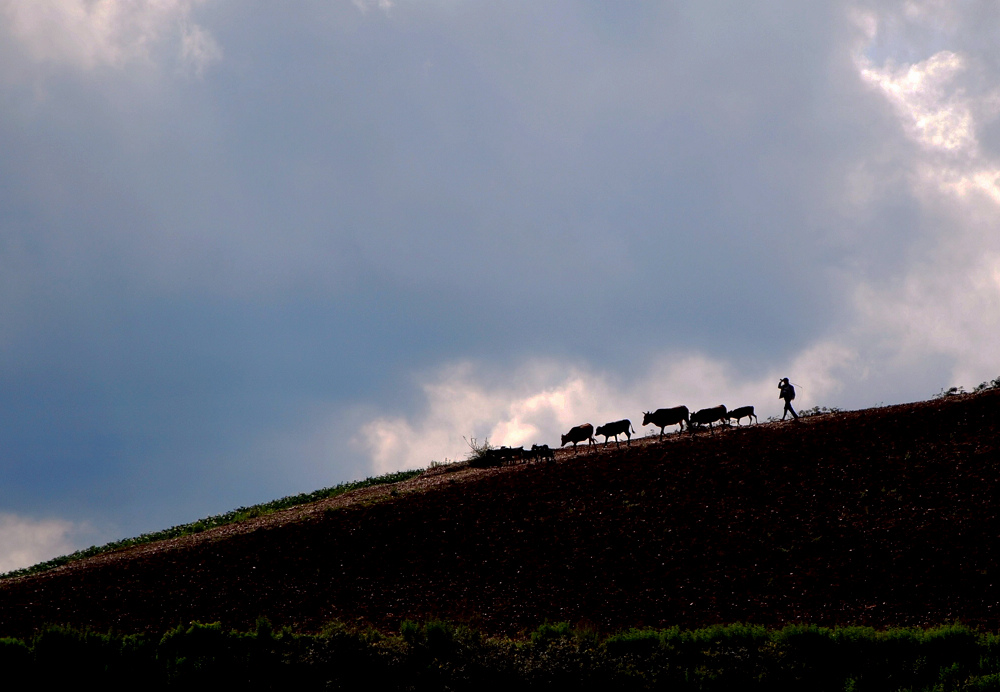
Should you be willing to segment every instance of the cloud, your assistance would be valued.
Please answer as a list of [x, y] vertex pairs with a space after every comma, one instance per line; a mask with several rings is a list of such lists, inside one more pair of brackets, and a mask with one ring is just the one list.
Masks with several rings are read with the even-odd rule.
[[[855, 290], [856, 324], [854, 337], [880, 355], [886, 369], [915, 367], [942, 356], [950, 360], [953, 383], [971, 385], [996, 376], [995, 344], [1000, 332], [1000, 239], [994, 231], [1000, 221], [1000, 164], [980, 142], [979, 132], [996, 121], [1000, 106], [995, 80], [985, 74], [982, 56], [942, 49], [922, 60], [900, 64], [889, 58], [880, 66], [864, 56], [858, 58], [859, 75], [893, 107], [899, 128], [918, 148], [899, 153], [896, 165], [906, 176], [913, 206], [926, 221], [926, 234], [913, 234], [916, 240], [901, 248], [908, 254], [904, 269], [888, 280], [883, 276], [857, 282]], [[910, 21], [929, 21], [944, 11], [950, 20], [940, 25], [958, 32], [966, 30], [942, 3], [909, 3], [906, 15]]]
[[78, 537], [86, 528], [68, 521], [57, 519], [32, 519], [8, 513], [0, 513], [0, 573], [27, 567], [57, 556], [67, 554], [76, 550]]
[[185, 23], [182, 31], [180, 55], [183, 63], [191, 69], [198, 77], [202, 76], [207, 66], [222, 59], [223, 51], [210, 33], [203, 28], [195, 24]]
[[726, 363], [695, 354], [671, 354], [659, 356], [631, 378], [623, 378], [590, 366], [535, 359], [507, 371], [469, 362], [453, 363], [419, 380], [423, 400], [414, 414], [376, 417], [362, 426], [351, 443], [368, 457], [375, 473], [427, 466], [433, 460], [461, 460], [470, 451], [465, 438], [489, 439], [491, 445], [528, 446], [534, 443], [558, 446], [559, 436], [571, 427], [586, 422], [598, 425], [628, 417], [640, 435], [653, 431], [641, 428], [642, 412], [682, 404], [693, 410], [724, 403], [731, 408], [752, 404], [761, 418], [781, 413], [775, 382], [789, 372], [800, 388], [796, 406], [828, 405], [842, 390], [845, 380], [856, 381], [864, 376], [857, 354], [839, 344], [821, 343], [806, 350], [784, 370], [775, 369], [752, 378], [742, 376]]
[[953, 87], [955, 79], [966, 67], [964, 57], [951, 51], [942, 51], [921, 62], [896, 68], [890, 63], [878, 69], [865, 58], [860, 58], [860, 71], [862, 78], [877, 86], [896, 107], [910, 135], [925, 147], [956, 153], [963, 152], [974, 154], [976, 144], [973, 116], [968, 102], [962, 93]]
[[221, 51], [208, 31], [189, 20], [193, 7], [204, 0], [42, 0], [35, 2], [22, 2], [18, 0], [0, 0], [0, 30], [19, 47], [22, 55], [35, 64], [86, 71], [101, 67], [123, 67], [132, 63], [147, 63], [153, 59], [162, 44], [176, 42], [180, 57], [200, 71], [209, 63], [221, 58]]
[[376, 8], [388, 16], [395, 4], [392, 0], [351, 0], [353, 5], [363, 14], [366, 14], [371, 9]]

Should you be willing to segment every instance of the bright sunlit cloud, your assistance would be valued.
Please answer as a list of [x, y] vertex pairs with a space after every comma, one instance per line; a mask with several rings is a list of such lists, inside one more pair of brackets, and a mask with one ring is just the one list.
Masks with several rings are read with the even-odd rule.
[[975, 137], [973, 116], [969, 105], [954, 84], [955, 77], [965, 69], [964, 58], [950, 51], [941, 51], [923, 62], [894, 69], [892, 63], [877, 69], [865, 59], [861, 59], [861, 76], [880, 88], [897, 109], [911, 135], [924, 146], [954, 152], [975, 153]]
[[[873, 344], [881, 341], [880, 356], [890, 362], [915, 364], [924, 359], [945, 356], [956, 364], [952, 374], [953, 383], [975, 384], [999, 371], [994, 345], [1000, 330], [1000, 293], [995, 279], [1000, 258], [1000, 239], [994, 231], [1000, 220], [1000, 163], [986, 155], [978, 137], [979, 130], [994, 123], [1000, 111], [996, 83], [970, 68], [970, 58], [957, 51], [943, 50], [910, 65], [889, 60], [879, 67], [864, 57], [858, 59], [859, 74], [895, 108], [901, 130], [921, 147], [901, 167], [909, 179], [914, 204], [937, 226], [928, 239], [912, 248], [905, 274], [890, 282], [859, 282], [856, 295], [859, 328]], [[909, 19], [930, 21], [943, 12], [954, 26], [953, 7], [948, 3], [911, 3], [906, 12]]]
[[72, 552], [75, 548], [74, 542], [80, 532], [80, 527], [71, 522], [57, 519], [31, 519], [8, 513], [0, 513], [0, 573], [28, 567], [39, 562]]
[[[729, 365], [702, 356], [677, 354], [658, 358], [633, 379], [623, 379], [595, 369], [550, 361], [526, 363], [515, 370], [501, 374], [471, 362], [458, 363], [426, 376], [420, 384], [425, 402], [414, 415], [378, 417], [363, 426], [352, 442], [370, 458], [373, 472], [384, 473], [403, 468], [425, 467], [432, 461], [465, 459], [471, 438], [497, 446], [545, 444], [558, 448], [561, 434], [586, 421], [597, 426], [627, 417], [639, 436], [659, 431], [641, 427], [643, 412], [683, 404], [694, 410], [723, 403], [731, 408], [754, 404], [759, 418], [781, 414], [782, 405], [777, 398], [776, 380], [788, 373], [776, 370], [753, 380], [740, 377]], [[801, 390], [795, 404], [803, 409], [822, 404], [838, 394], [846, 379], [858, 380], [861, 375], [855, 354], [835, 344], [817, 344], [787, 366]]]
[[193, 7], [206, 0], [36, 0], [28, 2], [17, 0], [0, 0], [0, 27], [32, 62], [53, 66], [87, 70], [107, 66], [121, 68], [132, 62], [147, 62], [153, 59], [155, 51], [166, 41], [177, 45], [177, 54], [197, 72], [221, 57], [221, 49], [208, 31], [190, 20]]

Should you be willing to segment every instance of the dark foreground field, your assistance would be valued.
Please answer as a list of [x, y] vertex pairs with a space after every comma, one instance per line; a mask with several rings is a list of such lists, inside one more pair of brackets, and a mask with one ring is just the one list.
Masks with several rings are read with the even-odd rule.
[[252, 629], [259, 615], [301, 631], [316, 631], [332, 619], [397, 632], [403, 620], [445, 619], [469, 624], [488, 634], [530, 632], [547, 620], [610, 633], [634, 626], [659, 627], [745, 622], [773, 627], [801, 621], [818, 625], [926, 626], [957, 621], [994, 631], [1000, 628], [997, 585], [999, 526], [996, 507], [1000, 433], [1000, 392], [993, 392], [694, 435], [672, 435], [660, 443], [642, 443], [504, 469], [439, 468], [413, 481], [288, 511], [245, 524], [93, 558], [38, 575], [0, 581], [0, 635], [27, 635], [46, 622], [107, 631], [160, 633], [179, 623], [221, 621], [225, 627]]

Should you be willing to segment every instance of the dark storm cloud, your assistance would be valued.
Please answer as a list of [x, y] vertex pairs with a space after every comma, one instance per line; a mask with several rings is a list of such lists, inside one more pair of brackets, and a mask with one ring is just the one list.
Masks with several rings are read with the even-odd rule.
[[[853, 148], [868, 146], [860, 132], [832, 116], [858, 86], [850, 56], [839, 50], [851, 28], [841, 16], [787, 8], [766, 12], [758, 32], [744, 30], [762, 18], [702, 12], [654, 12], [622, 22], [604, 10], [574, 11], [563, 5], [494, 10], [456, 6], [427, 9], [403, 4], [350, 27], [326, 26], [331, 35], [287, 56], [287, 18], [254, 51], [269, 58], [261, 67], [226, 39], [228, 61], [256, 77], [232, 80], [254, 94], [239, 94], [219, 105], [232, 132], [225, 160], [240, 160], [257, 214], [297, 246], [320, 242], [333, 263], [343, 254], [367, 277], [384, 277], [411, 290], [432, 285], [454, 288], [499, 324], [552, 327], [595, 355], [613, 347], [587, 327], [588, 315], [628, 314], [639, 307], [656, 322], [635, 327], [628, 340], [639, 351], [670, 340], [706, 348], [740, 334], [756, 352], [772, 347], [771, 328], [805, 336], [819, 328], [835, 307], [827, 304], [829, 276], [818, 276], [802, 252], [817, 252], [817, 236], [830, 234], [819, 180], [840, 178]], [[504, 353], [524, 341], [522, 333], [500, 328], [489, 342]], [[841, 84], [815, 78], [838, 70]]]

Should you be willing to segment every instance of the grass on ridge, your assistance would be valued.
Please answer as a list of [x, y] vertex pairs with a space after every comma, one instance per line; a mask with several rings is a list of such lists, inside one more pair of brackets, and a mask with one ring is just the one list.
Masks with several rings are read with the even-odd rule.
[[163, 530], [110, 542], [100, 546], [94, 546], [27, 567], [0, 574], [0, 579], [24, 576], [43, 572], [76, 561], [111, 551], [202, 532], [206, 530], [266, 515], [289, 508], [337, 496], [358, 489], [401, 482], [419, 475], [423, 469], [396, 472], [340, 484], [311, 492], [288, 496], [264, 503], [248, 507], [241, 507], [222, 514], [210, 516], [191, 523], [179, 525]]

